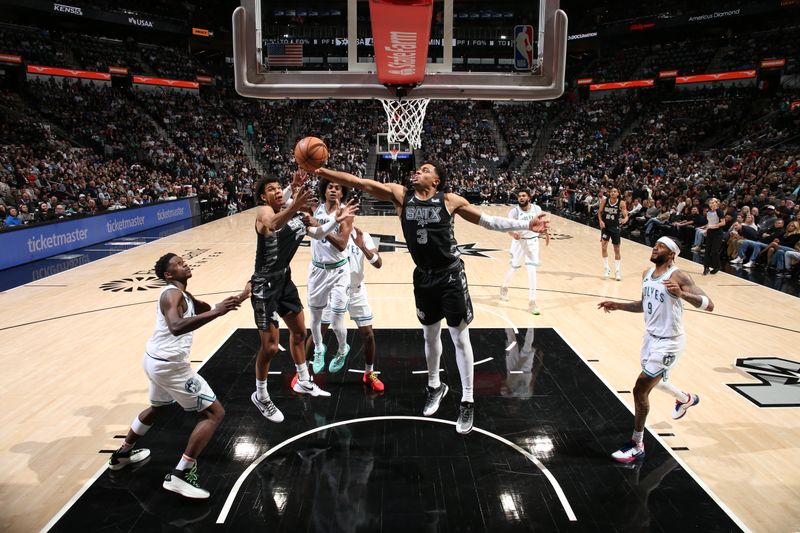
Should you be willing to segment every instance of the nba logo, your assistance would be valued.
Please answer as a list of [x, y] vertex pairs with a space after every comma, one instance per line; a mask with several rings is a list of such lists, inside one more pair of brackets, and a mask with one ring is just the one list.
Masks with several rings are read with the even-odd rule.
[[514, 29], [515, 69], [521, 71], [530, 71], [533, 67], [533, 27], [530, 25], [517, 25]]

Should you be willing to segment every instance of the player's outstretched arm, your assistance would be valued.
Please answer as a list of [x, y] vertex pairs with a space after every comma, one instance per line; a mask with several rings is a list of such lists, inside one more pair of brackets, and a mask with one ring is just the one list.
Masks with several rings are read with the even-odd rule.
[[[603, 301], [598, 304], [598, 309], [603, 309], [606, 313], [610, 313], [612, 311], [619, 310], [637, 313], [643, 313], [643, 305], [641, 297], [638, 301], [624, 303], [610, 300]], [[646, 275], [647, 271], [643, 271], [642, 278]]]
[[549, 222], [547, 213], [542, 213], [536, 218], [530, 221], [518, 220], [502, 217], [496, 217], [484, 213], [475, 206], [471, 204], [464, 198], [454, 193], [445, 193], [445, 200], [448, 209], [451, 213], [460, 215], [464, 219], [472, 223], [493, 231], [505, 232], [527, 230], [538, 232], [542, 232], [546, 230]]
[[216, 318], [225, 314], [229, 311], [236, 309], [240, 306], [240, 302], [237, 296], [232, 296], [228, 297], [218, 304], [211, 308], [194, 316], [188, 317], [183, 317], [180, 311], [180, 307], [183, 297], [180, 291], [171, 290], [163, 293], [160, 302], [161, 309], [168, 327], [171, 333], [176, 336], [181, 335], [195, 330]]
[[349, 173], [323, 168], [316, 169], [315, 173], [324, 178], [334, 183], [344, 186], [361, 190], [371, 195], [380, 200], [393, 202], [396, 205], [402, 205], [406, 190], [402, 185], [390, 183], [381, 183], [374, 180], [363, 179]]
[[312, 192], [307, 188], [301, 190], [294, 199], [288, 206], [276, 213], [271, 206], [267, 205], [259, 206], [256, 213], [258, 230], [261, 231], [261, 228], [265, 228], [270, 233], [280, 230], [298, 211], [307, 210], [312, 197]]
[[690, 275], [682, 271], [678, 270], [668, 279], [663, 281], [664, 285], [671, 294], [686, 301], [698, 309], [713, 312], [714, 308], [714, 304], [702, 289], [696, 285]]

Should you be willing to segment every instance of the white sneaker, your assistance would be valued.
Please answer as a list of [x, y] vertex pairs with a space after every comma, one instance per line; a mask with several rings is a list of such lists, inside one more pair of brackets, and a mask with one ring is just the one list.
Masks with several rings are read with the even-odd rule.
[[429, 386], [426, 387], [426, 400], [423, 412], [423, 416], [431, 416], [437, 411], [443, 398], [448, 393], [449, 387], [442, 382], [438, 388], [433, 388]]
[[621, 281], [621, 273], [618, 269], [615, 274], [615, 277], [616, 281]]
[[504, 302], [509, 300], [508, 295], [508, 287], [501, 287], [500, 290], [500, 300]]
[[691, 251], [694, 252], [698, 252], [702, 249], [701, 248], [700, 246], [693, 246], [692, 248], [691, 246]]
[[729, 262], [732, 264], [739, 264], [743, 263], [743, 258], [738, 256]]
[[174, 492], [188, 498], [195, 499], [208, 499], [210, 495], [209, 491], [201, 488], [197, 482], [198, 477], [196, 465], [184, 471], [176, 470], [166, 476], [162, 485], [164, 489]]
[[748, 261], [748, 262], [743, 264], [743, 267], [746, 268], [753, 268], [754, 266], [754, 265], [753, 261]]
[[460, 434], [466, 434], [472, 431], [474, 420], [474, 403], [470, 402], [461, 402], [456, 427], [456, 431]]
[[643, 443], [638, 445], [635, 442], [631, 441], [612, 454], [612, 458], [616, 461], [622, 463], [628, 463], [642, 459], [645, 457], [645, 452]]
[[325, 391], [320, 388], [314, 383], [312, 379], [305, 381], [298, 379], [294, 384], [292, 388], [296, 392], [302, 394], [306, 394], [314, 397], [321, 396], [325, 397], [329, 397], [332, 395], [330, 393]]
[[256, 390], [251, 396], [252, 401], [262, 414], [268, 420], [275, 423], [279, 423], [284, 421], [284, 416], [271, 400], [262, 401], [258, 399], [258, 394]]
[[145, 448], [141, 448], [139, 449], [130, 449], [124, 452], [118, 450], [112, 453], [108, 463], [108, 468], [115, 471], [123, 468], [129, 464], [133, 464], [146, 460], [150, 455], [150, 450]]
[[676, 401], [675, 407], [672, 413], [672, 418], [676, 420], [682, 418], [686, 413], [689, 408], [693, 406], [698, 404], [700, 400], [699, 396], [695, 394], [688, 394], [689, 398], [686, 402], [682, 403], [677, 400]]
[[605, 268], [604, 271], [604, 276], [603, 274], [604, 279], [608, 279], [610, 276], [611, 272], [610, 268]]
[[529, 301], [529, 312], [532, 314], [537, 316], [541, 314], [541, 312], [537, 305], [535, 301]]

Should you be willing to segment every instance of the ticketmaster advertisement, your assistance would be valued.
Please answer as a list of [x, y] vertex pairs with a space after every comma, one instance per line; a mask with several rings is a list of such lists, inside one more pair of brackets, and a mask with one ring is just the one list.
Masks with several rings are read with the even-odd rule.
[[59, 254], [189, 218], [199, 213], [199, 206], [196, 196], [192, 198], [170, 201], [132, 209], [125, 209], [99, 215], [50, 224], [41, 225], [0, 232], [0, 270]]

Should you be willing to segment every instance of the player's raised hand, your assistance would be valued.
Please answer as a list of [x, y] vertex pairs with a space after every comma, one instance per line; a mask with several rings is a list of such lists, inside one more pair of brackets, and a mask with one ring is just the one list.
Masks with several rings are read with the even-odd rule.
[[354, 218], [357, 213], [359, 208], [359, 204], [357, 200], [354, 199], [349, 201], [346, 205], [340, 207], [337, 211], [337, 216], [336, 221], [340, 223], [350, 218], [350, 219]]
[[293, 173], [291, 185], [292, 190], [295, 191], [302, 187], [308, 178], [308, 174], [304, 170], [300, 169]]
[[360, 228], [354, 226], [355, 234], [354, 241], [357, 247], [362, 248], [363, 250], [364, 245], [363, 232]]
[[308, 211], [312, 203], [313, 195], [311, 190], [307, 187], [302, 187], [299, 193], [294, 199], [292, 206], [296, 211]]
[[529, 230], [536, 232], [543, 232], [547, 230], [550, 221], [549, 217], [549, 213], [543, 212], [535, 218], [529, 222]]

